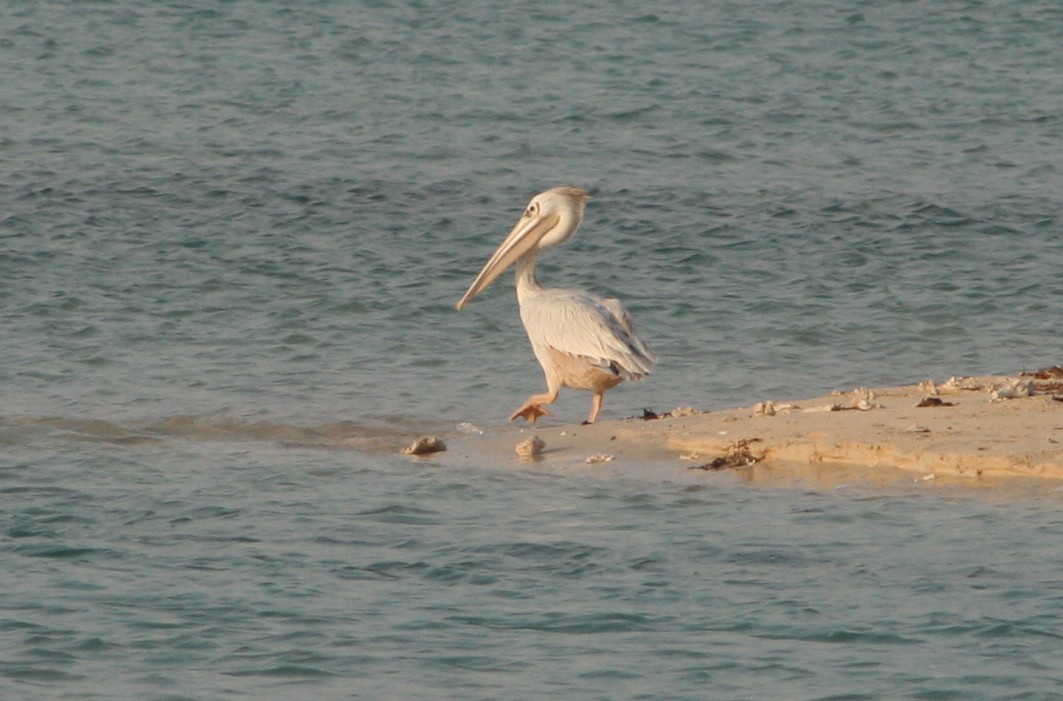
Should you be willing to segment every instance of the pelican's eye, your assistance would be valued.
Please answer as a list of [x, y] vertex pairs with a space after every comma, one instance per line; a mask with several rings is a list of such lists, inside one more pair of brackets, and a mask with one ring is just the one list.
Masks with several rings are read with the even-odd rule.
[[539, 213], [539, 205], [536, 201], [529, 204], [529, 205], [524, 214], [525, 218], [531, 218]]

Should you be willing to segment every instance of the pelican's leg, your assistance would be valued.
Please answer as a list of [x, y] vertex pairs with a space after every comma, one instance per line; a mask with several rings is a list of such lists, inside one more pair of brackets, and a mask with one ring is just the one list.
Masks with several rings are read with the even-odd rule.
[[560, 390], [560, 382], [555, 378], [547, 374], [546, 378], [548, 387], [546, 393], [530, 396], [508, 419], [512, 421], [519, 417], [523, 417], [533, 425], [540, 416], [546, 416], [551, 414], [541, 405], [553, 403], [558, 398]]
[[546, 394], [534, 395], [528, 398], [508, 419], [512, 421], [519, 417], [523, 417], [533, 425], [540, 416], [547, 416], [552, 414], [547, 409], [543, 408], [542, 404], [549, 404], [556, 400], [557, 394], [556, 392], [552, 394]]
[[593, 424], [597, 419], [600, 412], [604, 396], [604, 390], [600, 391], [596, 391], [593, 396], [591, 411], [588, 418], [584, 423], [587, 424]]

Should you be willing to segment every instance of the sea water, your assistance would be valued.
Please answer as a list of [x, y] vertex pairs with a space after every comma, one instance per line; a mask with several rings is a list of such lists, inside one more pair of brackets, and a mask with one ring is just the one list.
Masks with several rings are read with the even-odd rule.
[[[1060, 363], [1063, 9], [1056, 2], [612, 2], [559, 5], [326, 1], [303, 3], [12, 2], [0, 8], [0, 690], [2, 698], [199, 699], [246, 698], [1063, 699], [1059, 491], [1052, 484], [1004, 493], [928, 485], [817, 483], [765, 486], [722, 475], [536, 469], [490, 462], [439, 468], [394, 454], [409, 436], [493, 429], [543, 381], [520, 326], [508, 275], [459, 314], [452, 306], [536, 191], [566, 183], [592, 191], [582, 230], [542, 260], [542, 281], [622, 298], [661, 363], [653, 376], [608, 392], [603, 420], [692, 405], [705, 410], [960, 374], [1022, 371]], [[555, 423], [581, 421], [589, 407], [586, 393], [566, 392], [555, 407]]]

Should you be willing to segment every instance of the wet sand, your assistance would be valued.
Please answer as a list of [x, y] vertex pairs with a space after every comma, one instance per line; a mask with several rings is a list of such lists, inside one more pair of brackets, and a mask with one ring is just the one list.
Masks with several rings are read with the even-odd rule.
[[[617, 470], [634, 465], [696, 479], [712, 473], [733, 472], [750, 479], [783, 479], [790, 477], [835, 480], [855, 477], [876, 480], [996, 479], [1021, 478], [1063, 481], [1063, 371], [1057, 368], [1034, 375], [953, 378], [946, 382], [860, 390], [804, 400], [774, 400], [723, 411], [699, 412], [695, 409], [678, 409], [659, 418], [600, 421], [594, 425], [520, 425], [446, 438], [450, 449], [435, 460], [500, 464], [528, 464], [567, 469]], [[517, 445], [535, 435], [543, 442], [541, 453], [518, 457]]]

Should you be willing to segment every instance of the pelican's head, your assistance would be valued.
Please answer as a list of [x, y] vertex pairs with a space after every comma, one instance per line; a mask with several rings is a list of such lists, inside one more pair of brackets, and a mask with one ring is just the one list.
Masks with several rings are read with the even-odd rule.
[[459, 310], [492, 282], [511, 265], [526, 254], [535, 255], [540, 250], [563, 243], [575, 232], [581, 222], [585, 204], [590, 195], [579, 187], [563, 186], [545, 191], [532, 198], [521, 218], [489, 260], [456, 306]]

